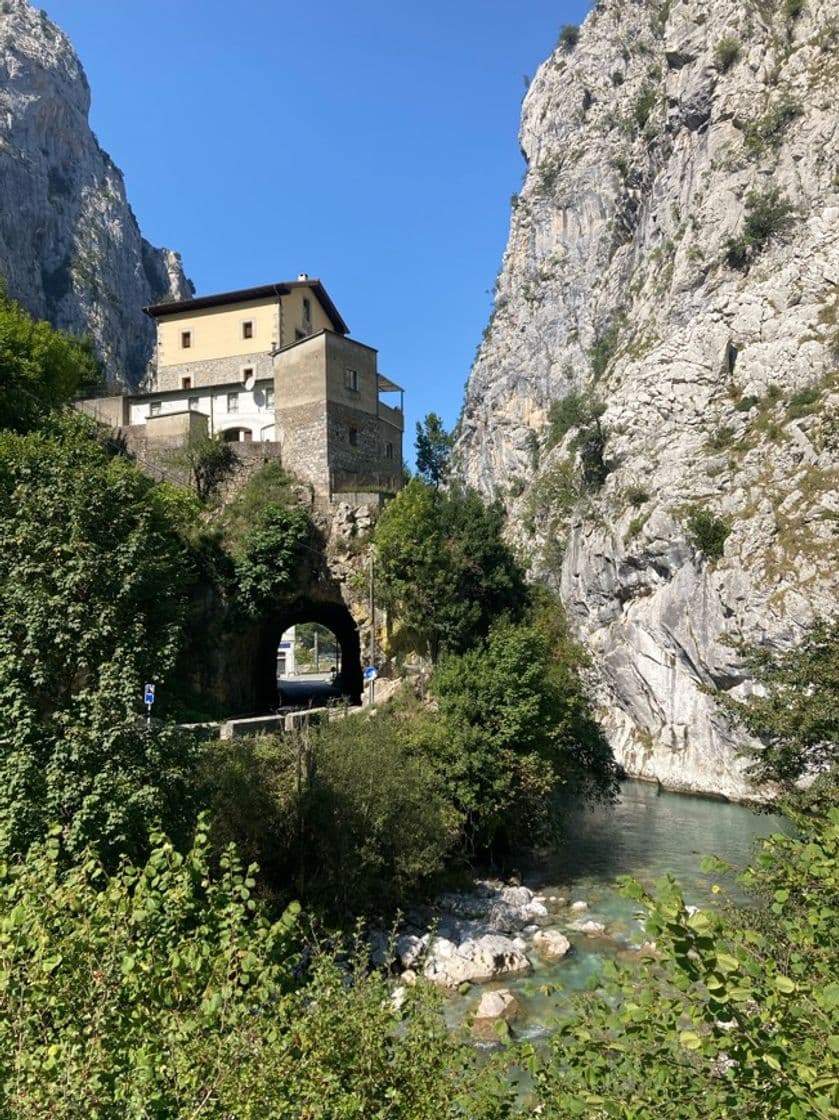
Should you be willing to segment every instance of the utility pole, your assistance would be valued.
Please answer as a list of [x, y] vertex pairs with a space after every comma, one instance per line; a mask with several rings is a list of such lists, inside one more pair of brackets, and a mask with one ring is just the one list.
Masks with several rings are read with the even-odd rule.
[[315, 671], [319, 673], [319, 633], [317, 629], [314, 630], [314, 649]]

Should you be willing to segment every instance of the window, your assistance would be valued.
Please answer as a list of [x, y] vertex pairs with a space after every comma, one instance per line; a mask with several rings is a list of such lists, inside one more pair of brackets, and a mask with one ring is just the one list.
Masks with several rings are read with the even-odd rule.
[[189, 397], [188, 406], [189, 410], [192, 411], [197, 410], [199, 406], [199, 397], [195, 396]]
[[358, 371], [353, 369], [345, 369], [345, 388], [354, 392], [358, 392]]
[[311, 300], [307, 297], [303, 297], [303, 320], [305, 325], [309, 326], [311, 323]]
[[247, 320], [242, 323], [242, 339], [250, 339], [254, 337], [254, 324], [252, 320]]
[[350, 426], [349, 431], [349, 444], [354, 447], [358, 446], [358, 430]]
[[265, 390], [265, 408], [274, 408], [274, 388], [272, 387]]
[[183, 330], [181, 333], [181, 348], [186, 349], [191, 348], [192, 338], [192, 330]]
[[238, 413], [239, 409], [239, 396], [238, 392], [231, 392], [227, 394], [227, 413]]
[[254, 367], [242, 367], [241, 372], [241, 378], [243, 382], [247, 383], [250, 378], [251, 380], [254, 376]]
[[157, 401], [152, 401], [149, 406], [149, 416], [156, 416], [160, 415], [161, 411], [161, 402]]
[[191, 377], [182, 377], [182, 389], [187, 390], [192, 389], [192, 381]]
[[393, 459], [393, 445], [391, 442], [387, 442], [385, 446], [385, 455], [386, 459], [391, 460]]

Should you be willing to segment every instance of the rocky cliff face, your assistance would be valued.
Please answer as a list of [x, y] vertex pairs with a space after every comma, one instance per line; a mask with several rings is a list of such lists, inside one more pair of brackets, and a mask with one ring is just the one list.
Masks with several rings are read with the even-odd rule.
[[31, 313], [67, 330], [91, 335], [112, 383], [134, 386], [141, 380], [152, 351], [155, 330], [141, 310], [143, 305], [162, 298], [187, 296], [191, 290], [177, 254], [153, 247], [143, 239], [126, 197], [122, 174], [99, 145], [88, 124], [90, 92], [82, 67], [67, 37], [27, 0], [4, 0], [0, 7], [0, 271], [10, 291]]
[[839, 353], [839, 21], [830, 0], [671, 0], [600, 0], [575, 38], [569, 33], [537, 74], [524, 100], [520, 141], [529, 168], [514, 211], [493, 314], [468, 385], [455, 456], [464, 479], [507, 503], [513, 534], [536, 576], [555, 586], [593, 654], [600, 701], [616, 753], [629, 771], [675, 787], [741, 797], [749, 793], [735, 735], [704, 688], [748, 691], [750, 684], [727, 639], [787, 645], [814, 614], [831, 609], [836, 548], [837, 357]]

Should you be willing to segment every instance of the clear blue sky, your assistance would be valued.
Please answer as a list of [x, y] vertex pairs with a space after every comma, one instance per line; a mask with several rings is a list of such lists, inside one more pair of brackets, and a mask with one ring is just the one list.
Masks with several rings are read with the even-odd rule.
[[411, 5], [373, 0], [295, 4], [257, 0], [238, 4], [225, 0], [48, 0], [47, 13], [70, 35], [93, 88], [91, 121], [101, 143], [125, 173], [128, 195], [146, 238], [180, 251], [199, 295], [292, 278], [302, 271], [322, 279], [357, 339], [380, 349], [380, 369], [407, 389], [406, 458], [412, 454], [415, 421], [433, 409], [451, 426], [458, 416], [466, 377], [490, 310], [490, 291], [501, 260], [509, 223], [510, 196], [519, 189], [524, 166], [516, 140], [525, 75], [532, 75], [552, 49], [562, 23], [580, 23], [589, 5], [583, 0], [431, 0]]

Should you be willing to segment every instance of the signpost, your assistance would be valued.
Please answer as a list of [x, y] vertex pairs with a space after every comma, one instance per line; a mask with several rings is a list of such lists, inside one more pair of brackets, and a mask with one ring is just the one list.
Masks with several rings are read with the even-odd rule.
[[155, 685], [152, 683], [147, 683], [144, 687], [144, 702], [147, 708], [147, 727], [150, 727], [151, 715], [152, 707], [155, 701]]
[[372, 708], [374, 702], [375, 690], [375, 682], [379, 674], [377, 669], [373, 665], [369, 665], [364, 669], [363, 676], [365, 681], [369, 683], [369, 704]]

